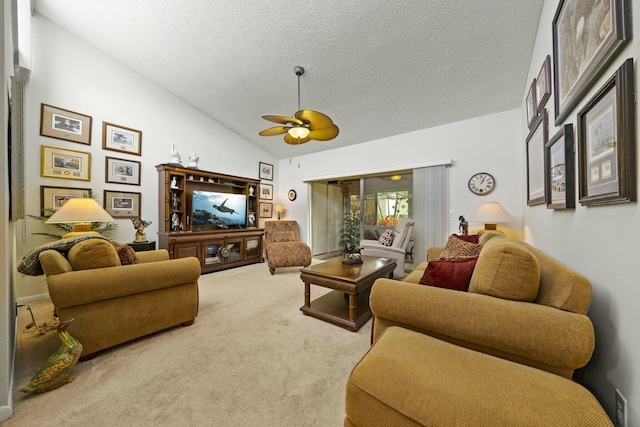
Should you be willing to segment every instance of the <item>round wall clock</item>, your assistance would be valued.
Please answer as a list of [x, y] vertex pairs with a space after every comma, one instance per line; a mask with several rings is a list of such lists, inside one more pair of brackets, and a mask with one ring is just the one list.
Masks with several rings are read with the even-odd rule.
[[490, 174], [485, 172], [480, 172], [475, 174], [469, 179], [468, 183], [468, 187], [471, 192], [478, 195], [485, 195], [489, 193], [494, 189], [495, 185], [495, 181], [494, 177]]
[[292, 189], [288, 191], [288, 197], [290, 201], [294, 201], [296, 199], [297, 195], [296, 191]]

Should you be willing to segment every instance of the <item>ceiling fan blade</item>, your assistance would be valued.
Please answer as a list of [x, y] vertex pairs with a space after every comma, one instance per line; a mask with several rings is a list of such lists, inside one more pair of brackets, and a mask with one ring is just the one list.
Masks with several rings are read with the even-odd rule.
[[275, 126], [277, 127], [272, 127], [261, 131], [260, 133], [259, 131], [259, 135], [264, 136], [270, 136], [279, 135], [287, 132], [290, 127], [280, 126]]
[[327, 128], [315, 130], [311, 130], [308, 136], [308, 138], [319, 141], [327, 141], [333, 139], [337, 136], [339, 132], [339, 128], [334, 124]]
[[292, 137], [291, 135], [287, 133], [284, 137], [284, 141], [288, 144], [293, 145], [299, 145], [307, 142], [311, 140], [312, 139], [308, 137], [304, 138], [300, 138], [300, 139]]
[[263, 115], [262, 118], [269, 121], [282, 124], [286, 124], [290, 123], [300, 125], [304, 124], [303, 123], [302, 121], [296, 118], [286, 116], [276, 115]]
[[295, 113], [294, 116], [296, 118], [303, 121], [309, 122], [309, 128], [312, 130], [322, 129], [327, 128], [333, 125], [333, 121], [326, 115], [322, 113], [312, 110], [304, 109], [306, 110], [301, 110]]

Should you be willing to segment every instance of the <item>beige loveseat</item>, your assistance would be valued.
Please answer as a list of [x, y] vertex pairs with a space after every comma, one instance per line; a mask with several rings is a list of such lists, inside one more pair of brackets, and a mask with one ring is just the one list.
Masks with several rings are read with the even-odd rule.
[[[374, 316], [372, 339], [375, 343], [351, 374], [347, 384], [345, 426], [406, 425], [465, 425], [485, 426], [515, 425], [548, 426], [611, 426], [610, 420], [595, 398], [584, 388], [571, 380], [574, 370], [587, 364], [594, 350], [594, 328], [586, 314], [591, 298], [591, 285], [585, 277], [528, 244], [488, 232], [479, 238], [482, 248], [473, 272], [468, 292], [418, 284], [428, 264], [424, 263], [402, 281], [378, 279], [372, 287], [370, 305]], [[444, 248], [434, 246], [428, 250], [428, 261], [436, 260]], [[508, 277], [522, 277], [522, 282], [531, 282], [531, 286], [521, 284], [519, 279], [510, 283]], [[528, 301], [514, 300], [519, 291]]]
[[56, 311], [61, 321], [76, 318], [67, 331], [83, 344], [82, 360], [87, 360], [101, 350], [177, 325], [189, 325], [193, 323], [198, 310], [198, 279], [200, 275], [200, 266], [197, 258], [186, 258], [170, 260], [167, 250], [140, 252], [136, 254], [137, 264], [121, 265], [121, 258], [110, 241], [98, 239], [89, 239], [75, 244], [65, 255], [57, 250], [48, 249], [39, 253], [38, 258], [47, 277], [48, 290]]

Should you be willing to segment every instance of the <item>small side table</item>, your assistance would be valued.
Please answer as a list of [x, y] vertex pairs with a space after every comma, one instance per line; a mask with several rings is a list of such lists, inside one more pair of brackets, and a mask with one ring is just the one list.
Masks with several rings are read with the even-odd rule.
[[150, 241], [146, 242], [131, 242], [126, 244], [131, 247], [137, 252], [155, 250], [156, 248], [156, 242], [154, 241]]

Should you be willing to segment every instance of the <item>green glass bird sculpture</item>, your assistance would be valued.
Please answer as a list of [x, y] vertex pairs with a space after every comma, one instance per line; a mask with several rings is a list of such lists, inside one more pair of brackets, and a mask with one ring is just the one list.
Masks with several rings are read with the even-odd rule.
[[72, 376], [72, 370], [81, 355], [83, 348], [81, 343], [66, 331], [67, 326], [75, 319], [71, 319], [59, 323], [57, 330], [61, 343], [59, 349], [52, 355], [48, 359], [34, 375], [28, 385], [21, 390], [23, 393], [43, 393], [60, 387], [74, 380]]

